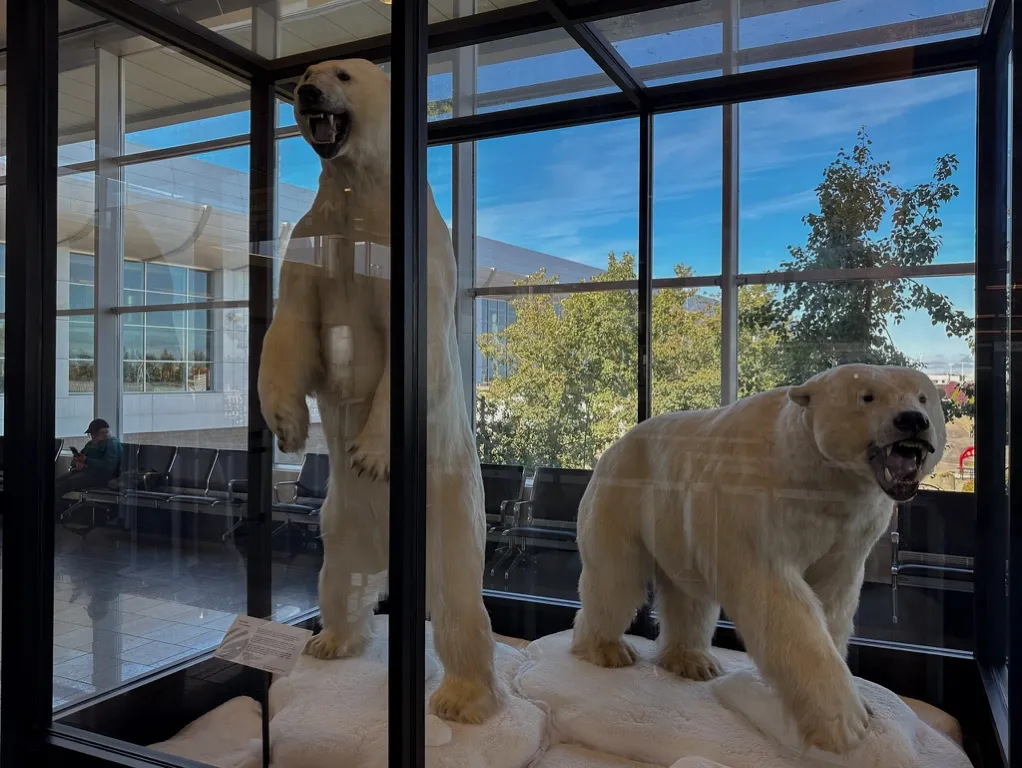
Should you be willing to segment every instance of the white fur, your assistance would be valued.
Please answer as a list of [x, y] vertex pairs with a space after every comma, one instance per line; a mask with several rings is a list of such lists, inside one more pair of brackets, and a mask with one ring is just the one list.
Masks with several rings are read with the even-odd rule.
[[[388, 510], [390, 383], [389, 361], [390, 307], [389, 260], [379, 248], [390, 244], [390, 79], [369, 61], [351, 60], [312, 66], [298, 83], [316, 85], [334, 105], [345, 108], [353, 118], [349, 138], [336, 156], [324, 159], [317, 197], [292, 234], [280, 275], [280, 299], [264, 345], [258, 382], [262, 411], [284, 452], [300, 451], [307, 440], [309, 418], [305, 395], [316, 395], [330, 454], [330, 485], [322, 513], [324, 560], [318, 586], [323, 631], [309, 642], [308, 652], [322, 658], [358, 655], [367, 644], [373, 611], [386, 586], [389, 523]], [[427, 412], [427, 600], [436, 634], [436, 647], [446, 672], [442, 683], [431, 699], [431, 711], [445, 719], [479, 723], [493, 712], [499, 702], [493, 669], [493, 641], [481, 594], [485, 537], [482, 480], [462, 387], [455, 331], [455, 262], [450, 234], [430, 194], [428, 199]], [[307, 120], [295, 113], [304, 137], [313, 143]]]
[[777, 689], [807, 744], [835, 752], [845, 752], [863, 736], [869, 719], [844, 660], [861, 586], [865, 559], [890, 520], [895, 504], [880, 488], [866, 455], [870, 443], [885, 445], [895, 439], [892, 417], [902, 410], [921, 410], [931, 422], [927, 438], [937, 451], [924, 459], [923, 477], [938, 463], [945, 445], [945, 426], [936, 388], [924, 374], [907, 369], [848, 364], [820, 374], [801, 387], [776, 389], [716, 410], [670, 413], [637, 425], [602, 455], [580, 506], [578, 539], [583, 567], [579, 586], [582, 606], [575, 623], [573, 651], [602, 666], [632, 665], [636, 653], [621, 637], [646, 597], [649, 581], [656, 581], [661, 627], [658, 662], [671, 673], [704, 680], [720, 673], [709, 647], [721, 606], [736, 626], [759, 669]]

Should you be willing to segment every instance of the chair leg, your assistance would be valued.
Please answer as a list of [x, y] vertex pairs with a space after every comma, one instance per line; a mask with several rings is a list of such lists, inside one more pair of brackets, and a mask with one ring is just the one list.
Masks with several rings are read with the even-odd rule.
[[489, 574], [493, 578], [503, 565], [507, 561], [513, 557], [516, 549], [510, 542], [509, 544], [503, 547], [499, 547], [494, 554], [501, 553], [500, 557], [496, 560], [490, 569]]
[[892, 623], [896, 625], [898, 624], [898, 569], [896, 566], [892, 568]]
[[225, 542], [232, 537], [235, 532], [245, 524], [245, 517], [242, 517], [230, 524], [221, 536], [222, 542]]
[[519, 547], [516, 555], [505, 572], [504, 576], [505, 582], [509, 579], [511, 572], [517, 567], [520, 562], [528, 557], [525, 543], [523, 542]]

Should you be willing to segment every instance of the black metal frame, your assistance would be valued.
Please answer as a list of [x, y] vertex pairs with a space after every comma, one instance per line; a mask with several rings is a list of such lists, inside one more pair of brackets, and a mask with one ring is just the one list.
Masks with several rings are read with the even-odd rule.
[[392, 7], [393, 40], [391, 126], [391, 337], [390, 341], [391, 409], [391, 476], [390, 491], [388, 695], [388, 763], [393, 768], [422, 768], [425, 764], [424, 733], [426, 578], [426, 426], [427, 243], [426, 86], [428, 5], [424, 3], [401, 3]]
[[[394, 293], [403, 300], [392, 302], [392, 474], [403, 479], [391, 489], [390, 766], [423, 765], [423, 639], [425, 563], [425, 324], [426, 298], [424, 194], [426, 146], [633, 117], [639, 122], [638, 383], [640, 420], [650, 415], [652, 243], [653, 116], [659, 113], [819, 91], [977, 68], [980, 74], [979, 173], [984, 180], [1005, 160], [1007, 140], [989, 118], [1006, 104], [1005, 60], [1012, 35], [1011, 0], [994, 0], [980, 36], [650, 88], [591, 25], [592, 21], [683, 4], [694, 0], [592, 0], [586, 3], [544, 0], [426, 26], [425, 3], [395, 3], [392, 34], [271, 61], [228, 41], [158, 0], [71, 0], [251, 84], [251, 198], [249, 442], [251, 488], [248, 517], [256, 535], [248, 556], [249, 612], [265, 616], [271, 611], [268, 521], [273, 441], [260, 413], [256, 383], [259, 354], [272, 307], [272, 271], [268, 258], [274, 240], [275, 96], [289, 96], [280, 84], [321, 59], [356, 56], [384, 62], [393, 51], [393, 170], [400, 182], [393, 186]], [[53, 537], [50, 517], [37, 511], [52, 508], [55, 312], [57, 0], [8, 4], [9, 107], [19, 117], [8, 125], [8, 220], [20, 222], [8, 232], [7, 386], [5, 430], [23, 449], [7, 457], [9, 473], [35, 481], [9, 485], [3, 506], [36, 514], [4, 514], [7, 568], [20, 576], [4, 585], [7, 613], [19, 626], [3, 640], [5, 688], [22, 692], [23, 706], [0, 709], [0, 755], [7, 764], [183, 765], [122, 743], [115, 748], [84, 732], [53, 725], [50, 711]], [[423, 124], [427, 54], [559, 28], [564, 29], [623, 91], [615, 94]], [[996, 492], [977, 499], [992, 505], [979, 524], [989, 566], [981, 571], [977, 656], [986, 681], [1004, 673], [1004, 651], [1022, 659], [1022, 605], [1008, 606], [1006, 627], [1000, 585], [1022, 583], [1022, 523], [1005, 538], [1009, 509]], [[1003, 366], [1008, 350], [1003, 304], [1004, 268], [996, 263], [1001, 240], [997, 219], [1006, 206], [999, 182], [979, 185], [977, 281], [977, 389], [985, 399], [1004, 392]], [[571, 606], [519, 601], [487, 594], [487, 603], [494, 615], [538, 611], [555, 626], [570, 618]], [[996, 407], [981, 406], [976, 445], [983, 455], [995, 457], [1004, 440]], [[1009, 732], [1022, 740], [1022, 707], [1013, 716], [1005, 704], [1000, 714], [1005, 757]], [[1016, 151], [1011, 193], [1015, 211], [1022, 202], [1022, 168]], [[1022, 701], [1022, 667], [1006, 671], [1009, 689]], [[1011, 372], [1022, 378], [1022, 355], [1010, 356]], [[1022, 407], [1010, 413], [1012, 430], [1022, 430]], [[1011, 292], [1012, 310], [1022, 312], [1022, 288]], [[772, 11], [798, 6], [794, 0], [770, 0]], [[1013, 555], [1007, 570], [995, 565], [1004, 554]], [[1013, 221], [1014, 242], [1021, 242], [1022, 224]], [[1022, 268], [1022, 252], [1011, 260], [1016, 275]], [[995, 483], [994, 461], [982, 475]], [[639, 630], [652, 632], [647, 613]], [[1014, 629], [1007, 644], [1001, 642], [1008, 626]], [[1012, 446], [1012, 468], [1022, 460]], [[988, 684], [994, 718], [999, 713]]]
[[250, 538], [246, 564], [248, 615], [269, 619], [272, 609], [272, 547], [271, 508], [273, 496], [273, 458], [274, 438], [261, 411], [258, 390], [258, 362], [261, 358], [264, 338], [273, 312], [273, 262], [276, 238], [276, 166], [277, 150], [275, 137], [276, 115], [275, 82], [261, 75], [253, 80], [251, 88], [250, 174], [249, 185], [250, 206], [249, 309], [248, 343], [251, 363], [248, 372], [248, 464], [247, 531]]
[[976, 337], [975, 356], [977, 416], [975, 423], [976, 468], [975, 485], [977, 532], [975, 611], [976, 657], [986, 689], [1006, 764], [1010, 764], [1006, 671], [1008, 615], [1005, 610], [1009, 548], [1009, 514], [1003, 463], [1007, 441], [1008, 290], [1007, 232], [1009, 195], [1008, 184], [1008, 63], [1011, 46], [1010, 24], [1005, 24], [1006, 3], [996, 4], [988, 16], [988, 29], [998, 36], [985, 48], [978, 72], [978, 113], [986, 117], [978, 122], [977, 159], [977, 191]]
[[57, 55], [56, 44], [58, 0], [13, 4], [7, 11], [9, 85], [8, 105], [18, 117], [7, 128], [11, 148], [6, 174], [17, 193], [7, 196], [7, 219], [20, 223], [7, 233], [7, 282], [5, 402], [4, 421], [6, 442], [21, 447], [5, 456], [5, 472], [20, 481], [6, 483], [2, 494], [6, 568], [19, 577], [7, 579], [1, 587], [9, 625], [17, 618], [18, 630], [3, 634], [2, 657], [9, 660], [0, 673], [1, 683], [25, 696], [16, 706], [0, 707], [0, 761], [9, 766], [43, 765], [44, 742], [51, 723], [54, 530], [54, 391], [56, 348], [57, 106]]

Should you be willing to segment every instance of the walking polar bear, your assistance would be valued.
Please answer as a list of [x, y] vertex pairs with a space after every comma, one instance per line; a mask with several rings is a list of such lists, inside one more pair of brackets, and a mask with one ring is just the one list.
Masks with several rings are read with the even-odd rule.
[[846, 751], [865, 734], [869, 717], [844, 660], [868, 554], [889, 523], [896, 501], [909, 500], [943, 455], [946, 433], [938, 392], [926, 375], [906, 368], [844, 365], [818, 375], [801, 386], [776, 389], [716, 410], [672, 413], [649, 419], [631, 430], [601, 456], [580, 506], [578, 540], [583, 566], [579, 587], [582, 606], [575, 620], [573, 651], [594, 663], [609, 667], [631, 665], [637, 656], [622, 638], [655, 579], [659, 603], [658, 664], [677, 675], [706, 681], [721, 672], [709, 648], [720, 608], [733, 620], [760, 672], [774, 685], [807, 744], [838, 753]]
[[[279, 302], [264, 342], [258, 382], [262, 411], [283, 452], [301, 451], [310, 428], [306, 395], [316, 395], [330, 455], [330, 484], [320, 518], [325, 557], [318, 582], [322, 630], [308, 645], [308, 652], [322, 659], [357, 655], [365, 648], [375, 607], [386, 588], [389, 525], [390, 307], [389, 255], [380, 249], [390, 243], [390, 79], [370, 61], [330, 61], [309, 68], [297, 84], [295, 118], [302, 135], [322, 161], [319, 189], [309, 212], [296, 225], [281, 269]], [[427, 602], [445, 675], [429, 706], [439, 717], [467, 723], [482, 723], [499, 704], [493, 665], [493, 638], [481, 594], [485, 539], [482, 479], [464, 395], [455, 332], [456, 267], [450, 234], [430, 194], [428, 199], [427, 412]]]

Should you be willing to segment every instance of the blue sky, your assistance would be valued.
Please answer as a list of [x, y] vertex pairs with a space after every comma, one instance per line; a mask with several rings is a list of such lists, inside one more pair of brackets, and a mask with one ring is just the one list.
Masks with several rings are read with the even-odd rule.
[[[937, 156], [953, 152], [961, 163], [955, 179], [961, 194], [941, 211], [943, 245], [937, 262], [972, 262], [975, 257], [975, 157], [976, 73], [962, 73], [744, 104], [740, 108], [740, 271], [763, 272], [778, 268], [791, 246], [805, 243], [807, 231], [801, 217], [818, 209], [814, 192], [823, 171], [841, 148], [851, 149], [860, 125], [870, 133], [875, 158], [892, 162], [891, 181], [909, 186], [929, 180]], [[637, 250], [638, 120], [628, 120], [485, 141], [478, 145], [478, 234], [595, 266], [605, 266], [607, 253]], [[672, 276], [674, 264], [685, 264], [701, 275], [719, 274], [721, 231], [721, 108], [711, 108], [658, 116], [655, 121], [654, 276]], [[911, 0], [897, 3], [875, 0], [838, 0], [826, 11], [803, 9], [783, 25], [744, 20], [741, 34], [755, 45], [862, 27], [863, 19], [854, 11], [870, 5], [868, 25], [977, 7], [978, 0]], [[599, 71], [578, 50], [485, 68], [480, 74], [481, 91]], [[952, 340], [918, 314], [894, 329], [894, 340], [904, 352], [937, 368], [971, 359], [965, 340]], [[128, 140], [156, 147], [248, 132], [248, 115], [243, 112], [186, 125], [131, 134]], [[314, 189], [319, 171], [319, 159], [299, 140], [280, 143], [280, 179], [284, 182]], [[451, 150], [443, 147], [429, 150], [429, 179], [442, 213], [450, 221]], [[622, 53], [632, 64], [662, 60], [682, 42], [675, 34], [645, 39], [646, 47], [622, 47]], [[973, 278], [938, 278], [926, 282], [971, 315], [974, 306]], [[243, 171], [247, 166], [247, 149], [213, 154], [208, 159]], [[450, 79], [431, 78], [431, 99], [449, 95]], [[689, 32], [684, 50], [693, 56], [705, 52]], [[293, 122], [286, 107], [280, 123]]]

